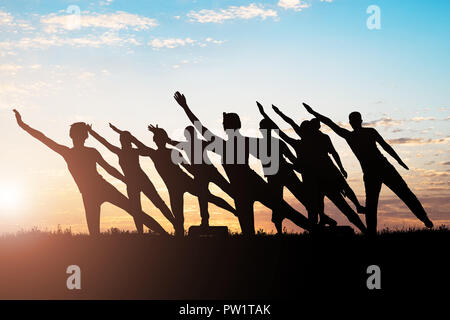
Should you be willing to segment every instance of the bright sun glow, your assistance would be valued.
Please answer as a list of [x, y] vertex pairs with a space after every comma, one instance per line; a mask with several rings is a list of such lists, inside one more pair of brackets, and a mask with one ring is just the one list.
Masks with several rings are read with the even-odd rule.
[[6, 186], [2, 185], [1, 187], [0, 185], [0, 208], [4, 209], [17, 207], [19, 204], [21, 199], [21, 195], [20, 188], [16, 186], [12, 185], [10, 186]]

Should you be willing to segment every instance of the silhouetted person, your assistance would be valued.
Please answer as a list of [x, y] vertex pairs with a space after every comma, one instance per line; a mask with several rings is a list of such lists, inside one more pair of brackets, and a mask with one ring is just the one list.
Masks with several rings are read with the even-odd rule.
[[[180, 164], [189, 172], [191, 172], [191, 167], [187, 162], [183, 163], [175, 163], [172, 157], [172, 153], [177, 151], [166, 146], [170, 140], [165, 130], [160, 128], [149, 125], [148, 130], [153, 133], [153, 139], [157, 147], [156, 150], [145, 145], [135, 137], [131, 135], [131, 142], [137, 146], [141, 156], [149, 156], [152, 160], [156, 169], [163, 180], [167, 188], [169, 194], [171, 207], [172, 212], [175, 218], [175, 234], [178, 236], [184, 236], [184, 193], [188, 192], [193, 195], [198, 197], [202, 197], [208, 201], [235, 214], [235, 209], [224, 200], [210, 193], [209, 189], [205, 189], [198, 185], [198, 183], [181, 169]], [[183, 156], [178, 152], [180, 158]]]
[[228, 137], [226, 140], [214, 134], [201, 124], [199, 120], [191, 111], [186, 102], [186, 98], [177, 91], [173, 97], [183, 109], [194, 126], [201, 133], [205, 140], [214, 143], [214, 148], [210, 150], [221, 156], [223, 166], [231, 184], [232, 191], [238, 217], [243, 235], [255, 235], [254, 220], [254, 202], [258, 201], [275, 211], [282, 213], [284, 218], [289, 219], [302, 228], [310, 231], [312, 227], [307, 218], [291, 207], [283, 200], [279, 198], [265, 181], [255, 172], [249, 166], [250, 142], [250, 138], [243, 136], [240, 132], [241, 125], [239, 116], [234, 113], [223, 113], [223, 127]]
[[[314, 223], [317, 223], [317, 211], [323, 219], [324, 209], [324, 196], [327, 196], [336, 206], [361, 232], [366, 233], [366, 228], [358, 216], [348, 204], [342, 196], [342, 186], [340, 173], [329, 158], [328, 154], [337, 152], [321, 137], [317, 140], [318, 135], [313, 130], [309, 121], [305, 121], [299, 126], [296, 125], [295, 129], [300, 136], [301, 140], [295, 139], [290, 137], [279, 129], [280, 137], [292, 146], [301, 160], [300, 164], [301, 172], [305, 182], [308, 187], [315, 211], [310, 212], [314, 214], [308, 218]], [[294, 124], [294, 121], [283, 114], [277, 107], [273, 106], [274, 111], [285, 119]], [[268, 120], [272, 121], [263, 110], [260, 109], [262, 113]]]
[[433, 224], [429, 218], [420, 202], [410, 189], [398, 172], [381, 153], [377, 147], [377, 143], [403, 167], [408, 170], [409, 169], [394, 150], [381, 136], [375, 128], [366, 128], [362, 127], [362, 118], [360, 112], [352, 112], [349, 116], [349, 121], [354, 131], [348, 130], [339, 126], [328, 118], [316, 112], [308, 105], [303, 103], [306, 110], [332, 129], [337, 134], [345, 139], [359, 161], [363, 170], [366, 195], [366, 222], [369, 234], [373, 235], [376, 234], [377, 224], [377, 209], [380, 190], [383, 183], [389, 187], [409, 208], [416, 217], [424, 223], [426, 227], [432, 228]]
[[[156, 189], [148, 177], [142, 169], [139, 162], [139, 150], [133, 147], [131, 141], [131, 134], [125, 131], [121, 131], [111, 124], [110, 127], [115, 131], [120, 134], [120, 138], [121, 148], [113, 145], [95, 131], [93, 130], [91, 126], [88, 126], [88, 133], [105, 146], [109, 150], [117, 155], [119, 159], [119, 163], [124, 174], [127, 187], [127, 191], [128, 197], [132, 204], [135, 212], [139, 212], [142, 211], [140, 193], [143, 192], [171, 223], [175, 224], [175, 219], [172, 213], [158, 193]], [[143, 233], [143, 223], [137, 216], [134, 219], [138, 233]]]
[[[314, 209], [308, 196], [307, 186], [300, 180], [294, 171], [294, 163], [298, 163], [297, 159], [285, 143], [280, 139], [273, 137], [272, 130], [279, 129], [269, 120], [265, 118], [260, 121], [259, 127], [263, 138], [259, 138], [263, 143], [259, 145], [267, 145], [266, 150], [271, 150], [271, 146], [275, 144], [279, 145], [278, 161], [279, 165], [278, 171], [274, 174], [270, 171], [264, 163], [262, 165], [265, 176], [275, 195], [282, 199], [283, 199], [283, 190], [285, 186], [304, 206], [308, 210], [308, 217]], [[275, 209], [272, 214], [272, 221], [275, 225], [278, 233], [282, 233], [282, 223], [283, 215]], [[335, 221], [323, 213], [321, 219], [321, 223], [324, 224], [336, 225]], [[257, 102], [258, 106], [261, 110], [262, 106]], [[286, 162], [287, 158], [291, 163]]]
[[[207, 149], [209, 144], [206, 140], [198, 138], [196, 130], [193, 126], [187, 126], [184, 131], [186, 141], [179, 141], [169, 140], [168, 143], [185, 152], [190, 164], [190, 170], [198, 187], [202, 194], [207, 194], [209, 191], [209, 183], [213, 183], [220, 187], [225, 192], [232, 197], [230, 188], [230, 184], [217, 169], [212, 163], [207, 154]], [[198, 197], [201, 219], [201, 226], [205, 227], [209, 225], [209, 220], [208, 201], [207, 197], [202, 196]], [[197, 157], [201, 157], [201, 159], [197, 159]]]
[[88, 126], [82, 122], [78, 122], [71, 125], [70, 132], [70, 136], [73, 142], [72, 148], [59, 144], [47, 137], [39, 131], [32, 128], [23, 122], [20, 113], [16, 110], [14, 110], [18, 125], [32, 136], [40, 141], [63, 157], [67, 164], [68, 168], [76, 183], [82, 196], [84, 205], [89, 232], [92, 236], [100, 234], [100, 210], [102, 203], [109, 202], [126, 211], [135, 218], [136, 216], [140, 220], [151, 230], [160, 234], [167, 234], [163, 228], [151, 217], [141, 211], [135, 211], [129, 200], [112, 185], [105, 180], [97, 171], [96, 165], [98, 164], [106, 170], [109, 174], [126, 183], [125, 177], [117, 170], [107, 163], [96, 149], [84, 146], [85, 141], [88, 137]]
[[320, 131], [320, 121], [316, 118], [314, 118], [309, 121], [314, 134], [318, 134], [317, 135], [316, 139], [320, 139], [323, 141], [319, 144], [325, 146], [327, 152], [332, 155], [335, 162], [338, 165], [340, 172], [337, 169], [332, 163], [331, 159], [327, 158], [331, 167], [335, 169], [335, 176], [340, 184], [343, 195], [348, 197], [354, 204], [356, 208], [358, 213], [365, 213], [365, 208], [361, 205], [354, 192], [349, 185], [346, 180], [348, 175], [343, 166], [339, 155], [335, 149], [329, 136]]

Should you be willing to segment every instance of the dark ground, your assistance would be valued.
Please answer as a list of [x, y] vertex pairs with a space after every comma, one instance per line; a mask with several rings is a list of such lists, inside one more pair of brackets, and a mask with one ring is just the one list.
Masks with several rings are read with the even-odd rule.
[[[450, 230], [443, 228], [432, 231], [383, 232], [375, 241], [356, 235], [329, 235], [325, 236], [289, 235], [278, 237], [271, 235], [259, 235], [252, 239], [234, 235], [224, 239], [166, 239], [148, 235], [142, 236], [125, 233], [104, 234], [100, 239], [92, 239], [85, 235], [55, 234], [32, 232], [0, 237], [0, 299], [234, 299], [301, 299], [307, 295], [311, 298], [348, 292], [366, 295], [389, 293], [404, 293], [421, 295], [439, 289], [448, 290]], [[366, 288], [366, 267], [375, 264], [381, 268], [381, 290], [375, 292]], [[81, 290], [70, 291], [66, 287], [66, 268], [70, 265], [78, 265], [81, 269]]]

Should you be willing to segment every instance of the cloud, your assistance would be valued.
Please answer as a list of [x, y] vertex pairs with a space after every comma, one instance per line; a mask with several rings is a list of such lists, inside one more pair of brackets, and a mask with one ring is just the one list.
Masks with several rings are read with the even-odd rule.
[[74, 14], [57, 14], [53, 13], [41, 18], [41, 23], [45, 25], [44, 30], [49, 33], [54, 33], [81, 28], [99, 28], [108, 29], [116, 31], [121, 30], [126, 30], [130, 29], [136, 31], [146, 30], [158, 26], [157, 20], [147, 17], [120, 11], [113, 13], [105, 14], [91, 13], [93, 14], [86, 13], [78, 15]]
[[450, 141], [450, 137], [445, 137], [447, 138], [433, 139], [412, 138], [400, 138], [387, 140], [388, 143], [393, 144], [402, 144], [415, 145], [436, 144], [446, 143]]
[[162, 39], [156, 38], [149, 42], [148, 45], [157, 50], [158, 49], [166, 48], [171, 49], [178, 47], [183, 47], [188, 45], [192, 46], [196, 46], [205, 47], [209, 43], [215, 44], [219, 45], [225, 42], [224, 40], [216, 40], [208, 37], [204, 41], [200, 40], [194, 40], [190, 38], [184, 38], [186, 39], [178, 38], [172, 38]]
[[10, 13], [0, 10], [0, 26], [2, 27], [2, 31], [5, 31], [5, 29], [10, 29], [16, 32], [18, 28], [23, 31], [35, 30], [34, 29], [28, 22], [22, 20], [18, 20], [13, 17]]
[[281, 0], [278, 2], [278, 6], [283, 8], [286, 10], [290, 9], [296, 11], [301, 11], [306, 8], [309, 8], [311, 5], [303, 1], [297, 0]]
[[379, 126], [386, 127], [398, 126], [402, 124], [404, 122], [401, 120], [396, 120], [386, 116], [372, 121], [366, 122], [364, 122], [365, 125], [375, 127]]
[[410, 120], [416, 122], [427, 121], [433, 121], [436, 119], [432, 117], [415, 117]]
[[271, 9], [265, 9], [263, 5], [259, 4], [252, 3], [247, 6], [230, 6], [226, 9], [213, 10], [203, 9], [199, 11], [190, 11], [187, 16], [191, 22], [208, 23], [222, 23], [228, 20], [234, 20], [238, 19], [247, 20], [260, 17], [263, 21], [264, 20], [269, 17], [276, 19], [278, 15], [276, 11]]
[[30, 37], [23, 38], [15, 41], [6, 41], [0, 42], [0, 51], [4, 50], [23, 49], [46, 49], [50, 47], [60, 47], [64, 46], [79, 47], [95, 47], [97, 48], [105, 45], [110, 46], [122, 46], [126, 44], [137, 45], [141, 45], [134, 37], [121, 37], [115, 33], [111, 32], [106, 32], [98, 36], [91, 36], [72, 38], [67, 38], [59, 37], [54, 35], [49, 37], [37, 36], [32, 38]]

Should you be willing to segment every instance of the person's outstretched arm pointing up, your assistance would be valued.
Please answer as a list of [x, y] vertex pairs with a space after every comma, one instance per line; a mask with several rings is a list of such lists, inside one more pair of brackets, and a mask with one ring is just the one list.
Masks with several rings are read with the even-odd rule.
[[41, 132], [31, 127], [23, 122], [21, 115], [16, 109], [12, 109], [15, 114], [16, 119], [17, 123], [19, 126], [33, 137], [45, 144], [48, 147], [59, 154], [63, 156], [64, 156], [64, 154], [69, 148], [65, 146], [59, 144], [47, 137]]
[[308, 112], [316, 117], [320, 121], [325, 124], [332, 129], [335, 133], [344, 138], [347, 138], [350, 131], [346, 129], [341, 127], [335, 123], [330, 119], [315, 111], [308, 105], [304, 102], [303, 105]]

